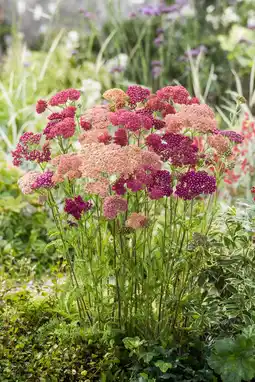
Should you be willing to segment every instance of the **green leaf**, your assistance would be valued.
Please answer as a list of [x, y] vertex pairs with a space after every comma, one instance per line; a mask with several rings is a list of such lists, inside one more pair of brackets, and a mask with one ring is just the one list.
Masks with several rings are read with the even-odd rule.
[[155, 365], [157, 367], [164, 373], [168, 371], [167, 370], [172, 368], [172, 364], [168, 362], [165, 362], [161, 360], [160, 360], [156, 362]]

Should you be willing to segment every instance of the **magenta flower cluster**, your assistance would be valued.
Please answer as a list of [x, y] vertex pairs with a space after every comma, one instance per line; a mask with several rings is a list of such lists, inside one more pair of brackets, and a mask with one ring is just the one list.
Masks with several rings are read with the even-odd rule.
[[147, 145], [156, 153], [159, 155], [162, 161], [166, 161], [169, 160], [172, 165], [177, 166], [191, 165], [193, 166], [197, 163], [198, 157], [198, 147], [193, 143], [192, 139], [186, 136], [179, 134], [167, 133], [162, 136], [156, 134], [152, 134], [147, 137], [146, 140]]
[[71, 199], [72, 198], [68, 198], [65, 200], [65, 204], [64, 211], [69, 214], [73, 216], [76, 220], [80, 220], [83, 213], [85, 213], [89, 211], [92, 207], [93, 206], [91, 201], [84, 201], [82, 197], [79, 195]]
[[216, 180], [214, 176], [210, 176], [204, 171], [200, 171], [196, 172], [194, 171], [190, 171], [185, 174], [181, 176], [179, 183], [177, 184], [175, 194], [179, 197], [185, 200], [190, 200], [202, 194], [213, 194], [216, 190]]

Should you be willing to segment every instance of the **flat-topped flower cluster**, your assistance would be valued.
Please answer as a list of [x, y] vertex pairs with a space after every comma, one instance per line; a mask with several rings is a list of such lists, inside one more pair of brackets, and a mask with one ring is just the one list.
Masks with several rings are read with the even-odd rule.
[[[79, 221], [83, 214], [93, 207], [93, 203], [88, 201], [95, 195], [101, 199], [103, 206], [102, 211], [106, 219], [114, 219], [117, 215], [129, 211], [128, 194], [142, 192], [149, 200], [157, 200], [172, 196], [186, 200], [190, 200], [205, 194], [213, 194], [216, 190], [218, 176], [221, 170], [226, 168], [224, 163], [231, 155], [233, 146], [242, 142], [242, 136], [232, 131], [219, 131], [213, 110], [205, 104], [200, 104], [198, 98], [192, 98], [187, 90], [181, 86], [167, 86], [152, 94], [149, 89], [134, 84], [125, 91], [121, 89], [110, 89], [103, 94], [105, 102], [81, 113], [79, 90], [71, 89], [61, 91], [48, 100], [38, 100], [36, 107], [37, 113], [47, 113], [48, 121], [42, 133], [24, 133], [21, 137], [16, 149], [12, 154], [14, 165], [19, 166], [28, 161], [40, 165], [40, 171], [30, 171], [18, 181], [22, 191], [27, 194], [36, 191], [45, 192], [63, 185], [65, 189], [68, 184], [70, 191], [65, 202], [65, 211]], [[127, 220], [127, 225], [132, 226], [131, 221], [137, 227], [139, 221], [144, 222], [138, 215], [141, 211], [130, 211], [131, 216]]]

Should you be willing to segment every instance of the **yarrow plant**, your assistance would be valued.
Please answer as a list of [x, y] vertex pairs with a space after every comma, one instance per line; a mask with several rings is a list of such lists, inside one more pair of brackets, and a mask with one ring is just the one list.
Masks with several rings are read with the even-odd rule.
[[104, 102], [84, 112], [80, 104], [80, 93], [73, 88], [59, 92], [49, 100], [39, 100], [36, 106], [37, 113], [45, 112], [47, 121], [42, 134], [24, 133], [13, 153], [13, 163], [17, 166], [24, 166], [25, 162], [32, 162], [36, 168], [26, 173], [19, 181], [22, 192], [28, 194], [35, 192], [43, 196], [52, 212], [59, 235], [62, 249], [67, 261], [81, 319], [102, 328], [106, 324], [125, 330], [129, 334], [142, 333], [149, 338], [158, 338], [194, 324], [194, 319], [187, 308], [193, 291], [200, 300], [199, 287], [197, 281], [205, 261], [205, 250], [201, 247], [189, 250], [194, 234], [206, 235], [212, 224], [218, 185], [225, 173], [234, 146], [243, 140], [234, 132], [222, 132], [218, 130], [213, 110], [192, 97], [183, 86], [167, 86], [152, 94], [149, 89], [135, 85], [129, 87], [126, 92], [121, 89], [110, 89], [103, 94]]
[[233, 142], [241, 143], [233, 149], [233, 153], [235, 161], [235, 167], [227, 170], [224, 180], [228, 186], [228, 190], [231, 196], [234, 197], [237, 195], [245, 197], [246, 199], [250, 199], [251, 195], [250, 190], [254, 183], [255, 168], [254, 155], [255, 131], [255, 121], [250, 118], [246, 113], [242, 121], [240, 134], [226, 131], [221, 132], [225, 135], [231, 133], [231, 138]]

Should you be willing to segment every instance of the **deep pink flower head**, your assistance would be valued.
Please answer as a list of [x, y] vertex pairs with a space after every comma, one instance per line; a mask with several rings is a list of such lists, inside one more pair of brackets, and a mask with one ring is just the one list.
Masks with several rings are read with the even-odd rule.
[[133, 131], [137, 131], [141, 129], [142, 128], [148, 129], [152, 128], [153, 124], [152, 119], [148, 116], [144, 114], [138, 112], [138, 113], [122, 109], [113, 113], [109, 113], [109, 118], [112, 124], [116, 126], [122, 125], [123, 126], [127, 129]]
[[47, 139], [52, 139], [61, 136], [66, 139], [72, 137], [75, 133], [75, 125], [76, 127], [75, 121], [73, 117], [67, 117], [62, 120], [58, 121], [58, 120], [49, 122], [43, 132], [44, 135], [46, 135]]
[[85, 130], [86, 131], [91, 129], [92, 127], [92, 125], [90, 121], [88, 121], [81, 117], [80, 120], [80, 124], [81, 128]]
[[120, 128], [118, 129], [117, 129], [114, 135], [114, 143], [121, 146], [125, 146], [128, 145], [128, 137], [126, 129]]
[[164, 117], [169, 114], [175, 114], [176, 112], [175, 108], [170, 104], [167, 102], [163, 100], [162, 100], [155, 95], [151, 95], [148, 100], [146, 104], [146, 108], [152, 112], [157, 111], [161, 112], [162, 116]]
[[53, 175], [53, 172], [51, 171], [47, 171], [39, 175], [38, 176], [35, 180], [35, 181], [31, 186], [31, 188], [35, 190], [43, 188], [52, 188], [54, 185], [54, 183], [52, 179]]
[[196, 97], [192, 97], [194, 98], [191, 98], [188, 102], [189, 105], [194, 104], [200, 104], [200, 102], [198, 98]]
[[188, 91], [182, 86], [168, 86], [161, 89], [156, 92], [157, 97], [161, 100], [168, 101], [172, 100], [174, 103], [181, 104], [188, 104], [190, 96]]
[[124, 195], [126, 192], [126, 180], [123, 178], [119, 178], [112, 186], [112, 190], [118, 195]]
[[76, 220], [80, 220], [83, 213], [85, 213], [89, 211], [92, 207], [92, 202], [90, 201], [84, 201], [82, 197], [79, 195], [75, 197], [73, 198], [75, 199], [67, 199], [65, 200], [65, 204], [64, 211], [67, 213], [72, 215]]
[[149, 193], [149, 197], [152, 199], [159, 199], [165, 196], [170, 197], [173, 191], [173, 190], [171, 186], [171, 177], [170, 173], [166, 170], [159, 170], [157, 171], [153, 171], [152, 174], [151, 182], [147, 187]]
[[106, 144], [109, 144], [111, 142], [112, 138], [112, 137], [108, 132], [107, 130], [106, 132], [102, 132], [98, 137], [98, 142]]
[[200, 171], [196, 172], [194, 171], [190, 171], [185, 174], [181, 176], [179, 183], [177, 184], [175, 194], [179, 197], [185, 200], [190, 200], [202, 194], [213, 194], [216, 190], [216, 181], [215, 177], [209, 175], [204, 171]]
[[224, 130], [225, 131], [220, 131], [220, 134], [228, 138], [230, 141], [239, 144], [237, 143], [242, 143], [244, 139], [244, 137], [240, 134], [238, 134], [238, 133], [234, 131], [230, 131]]
[[137, 192], [143, 189], [143, 183], [141, 181], [134, 177], [129, 178], [126, 182], [127, 188], [128, 188], [133, 192]]
[[168, 160], [175, 166], [195, 165], [198, 159], [197, 155], [198, 151], [198, 147], [193, 144], [193, 140], [186, 136], [180, 134], [166, 133], [162, 137], [156, 134], [152, 134], [147, 137], [146, 140], [147, 145], [153, 149], [160, 157], [163, 162]]
[[131, 85], [133, 86], [129, 86], [127, 91], [126, 93], [129, 98], [129, 103], [132, 105], [134, 105], [138, 103], [143, 102], [150, 96], [150, 90], [137, 85]]
[[38, 100], [36, 104], [36, 112], [39, 114], [43, 113], [47, 108], [47, 101], [43, 100]]
[[49, 105], [53, 106], [57, 106], [65, 104], [68, 101], [77, 101], [80, 97], [80, 92], [77, 90], [71, 88], [59, 92], [55, 95], [49, 100]]
[[48, 162], [51, 158], [51, 154], [48, 141], [41, 147], [43, 148], [38, 148], [41, 138], [41, 134], [35, 134], [31, 132], [27, 132], [22, 135], [14, 151], [12, 151], [13, 163], [15, 166], [19, 166], [25, 161], [32, 161], [39, 163]]
[[115, 219], [119, 213], [124, 212], [126, 212], [128, 207], [127, 201], [121, 197], [117, 195], [113, 195], [115, 196], [109, 196], [104, 199], [103, 206], [103, 213], [106, 218], [112, 220], [110, 219]]

